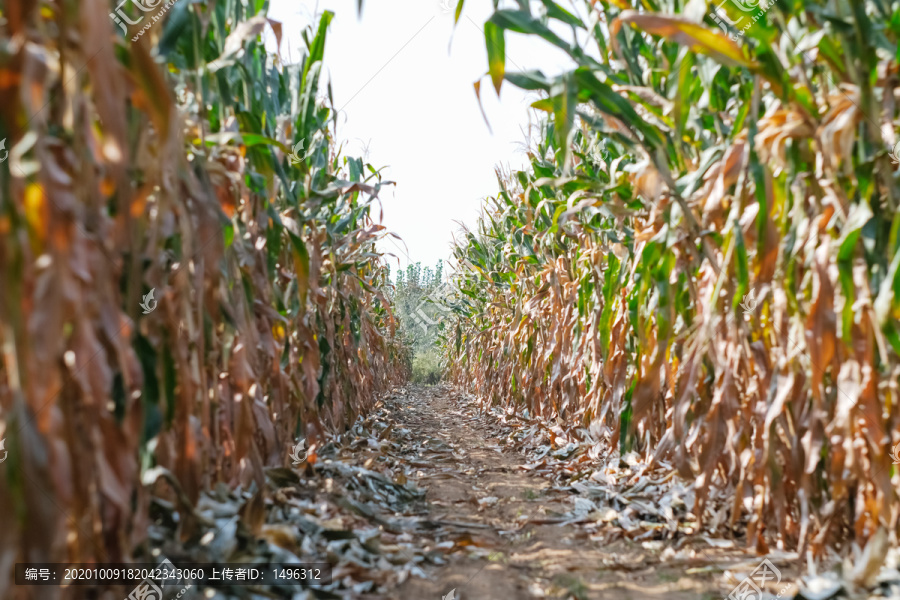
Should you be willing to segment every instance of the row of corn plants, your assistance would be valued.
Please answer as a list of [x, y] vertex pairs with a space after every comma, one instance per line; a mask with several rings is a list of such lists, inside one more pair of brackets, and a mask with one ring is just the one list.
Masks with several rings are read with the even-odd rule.
[[[540, 94], [533, 106], [547, 115], [543, 138], [530, 152], [530, 168], [504, 178], [477, 226], [457, 240], [455, 281], [462, 298], [444, 343], [449, 374], [488, 404], [604, 431], [610, 452], [638, 451], [650, 461], [665, 461], [696, 484], [695, 516], [708, 524], [710, 496], [733, 497], [726, 526], [745, 536], [747, 546], [763, 552], [774, 543], [818, 555], [835, 544], [897, 538], [900, 503], [891, 447], [900, 442], [900, 221], [897, 167], [891, 151], [897, 141], [899, 7], [879, 0], [781, 0], [770, 6], [664, 0], [593, 0], [565, 8], [552, 1], [519, 0], [514, 8], [497, 9], [484, 27], [491, 79], [498, 92], [503, 82]], [[505, 40], [512, 33], [536, 36], [568, 55], [573, 67], [557, 76], [506, 70]]]
[[[281, 44], [281, 24], [267, 19], [264, 0], [123, 4], [116, 23], [106, 2], [81, 2], [3, 3], [0, 15], [0, 131], [10, 155], [0, 166], [0, 432], [8, 454], [0, 469], [0, 597], [12, 598], [12, 564], [23, 561], [112, 562], [131, 559], [146, 544], [151, 496], [161, 496], [181, 507], [180, 535], [189, 540], [198, 526], [189, 507], [212, 485], [264, 485], [264, 467], [288, 465], [290, 447], [300, 438], [307, 439], [310, 463], [329, 432], [343, 430], [374, 403], [377, 394], [404, 378], [405, 351], [396, 339], [390, 306], [383, 293], [388, 269], [373, 244], [384, 233], [369, 213], [383, 183], [379, 171], [359, 159], [340, 155], [328, 88], [320, 84], [329, 13], [304, 32], [305, 54], [299, 64], [283, 65], [262, 43], [266, 30]], [[147, 6], [168, 10], [157, 23]]]

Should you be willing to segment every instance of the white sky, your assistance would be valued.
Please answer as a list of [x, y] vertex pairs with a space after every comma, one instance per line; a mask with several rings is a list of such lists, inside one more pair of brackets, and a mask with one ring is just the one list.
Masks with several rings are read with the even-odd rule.
[[[472, 84], [488, 71], [482, 25], [493, 11], [490, 0], [468, 0], [454, 34], [452, 12], [444, 12], [441, 0], [365, 0], [362, 15], [358, 17], [356, 0], [321, 0], [317, 1], [272, 0], [269, 17], [283, 23], [282, 57], [286, 62], [297, 62], [303, 45], [300, 33], [313, 14], [327, 9], [335, 13], [326, 43], [325, 66], [333, 88], [335, 107], [345, 111], [339, 122], [338, 136], [352, 155], [361, 155], [368, 144], [368, 161], [377, 168], [386, 166], [385, 179], [398, 183], [382, 191], [383, 224], [402, 238], [406, 246], [390, 237], [380, 244], [381, 249], [397, 256], [402, 269], [412, 260], [427, 266], [449, 258], [451, 241], [460, 221], [472, 227], [477, 220], [483, 198], [495, 195], [498, 187], [493, 168], [499, 163], [519, 170], [527, 161], [519, 145], [524, 141], [533, 99], [506, 82], [499, 101], [488, 77], [482, 81], [482, 101], [493, 133], [489, 130], [479, 109]], [[539, 69], [553, 75], [571, 67], [568, 57], [545, 42], [521, 35], [506, 33], [507, 71]], [[398, 261], [388, 256], [393, 271]]]

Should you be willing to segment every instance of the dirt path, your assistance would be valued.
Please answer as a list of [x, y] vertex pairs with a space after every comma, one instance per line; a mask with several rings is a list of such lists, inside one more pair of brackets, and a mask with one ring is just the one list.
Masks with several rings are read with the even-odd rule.
[[[312, 589], [273, 586], [256, 590], [267, 595], [250, 595], [240, 586], [204, 591], [204, 598], [226, 599], [253, 598], [377, 600], [513, 600], [543, 598], [562, 600], [722, 600], [761, 563], [738, 533], [728, 540], [721, 537], [731, 498], [718, 494], [708, 502], [702, 524], [691, 512], [695, 483], [679, 480], [665, 463], [652, 468], [633, 453], [618, 457], [600, 431], [582, 431], [577, 439], [544, 418], [529, 419], [494, 409], [483, 415], [472, 400], [447, 387], [412, 387], [394, 389], [348, 431], [336, 435], [301, 464], [266, 469], [267, 488], [227, 491], [221, 488], [204, 495], [197, 509], [200, 543], [179, 543], [174, 516], [158, 519], [155, 531], [161, 553], [175, 562], [223, 563], [249, 559], [272, 563], [330, 563], [334, 581]], [[798, 555], [774, 552], [766, 557], [780, 570], [777, 580], [766, 579], [767, 600], [794, 597], [784, 581], [795, 580]], [[158, 504], [160, 515], [175, 507]]]
[[[445, 566], [427, 569], [430, 579], [409, 578], [392, 597], [403, 600], [442, 599], [455, 588], [457, 600], [548, 598], [603, 599], [649, 599], [686, 600], [724, 598], [728, 593], [720, 571], [706, 559], [662, 564], [659, 553], [674, 544], [650, 540], [646, 543], [630, 541], [613, 523], [596, 523], [597, 510], [579, 520], [571, 517], [578, 504], [570, 490], [556, 486], [552, 480], [527, 469], [531, 459], [515, 447], [503, 425], [475, 412], [473, 406], [447, 387], [413, 388], [409, 394], [387, 402], [396, 421], [393, 438], [402, 445], [401, 457], [410, 467], [410, 481], [426, 491], [427, 517], [435, 526], [430, 550], [439, 550], [447, 557]], [[607, 508], [619, 511], [623, 507], [611, 505]]]

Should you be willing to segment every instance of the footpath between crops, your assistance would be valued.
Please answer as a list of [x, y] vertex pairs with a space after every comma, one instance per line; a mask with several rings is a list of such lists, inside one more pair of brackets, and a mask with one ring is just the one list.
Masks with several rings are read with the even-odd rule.
[[[690, 519], [685, 502], [691, 491], [675, 483], [673, 473], [641, 473], [643, 466], [628, 457], [606, 465], [583, 444], [574, 442], [538, 419], [531, 423], [500, 412], [479, 413], [475, 403], [447, 387], [409, 387], [385, 401], [385, 412], [391, 416], [391, 454], [414, 485], [425, 493], [419, 524], [400, 539], [421, 548], [433, 564], [423, 567], [426, 577], [409, 577], [391, 597], [410, 600], [453, 598], [465, 600], [538, 598], [691, 600], [723, 598], [758, 567], [761, 559], [741, 550], [733, 540], [713, 539], [683, 531]], [[784, 581], [765, 581], [772, 596], [791, 597], [796, 588], [787, 584], [787, 573], [779, 573]], [[571, 478], [586, 474], [579, 482]]]
[[[708, 533], [727, 531], [726, 514], [734, 499], [716, 494], [709, 500], [703, 526], [691, 512], [695, 483], [682, 481], [666, 463], [650, 467], [635, 454], [618, 455], [597, 432], [583, 431], [577, 440], [545, 418], [528, 419], [494, 408], [483, 413], [473, 399], [446, 386], [409, 387], [393, 389], [351, 428], [288, 466], [267, 469], [265, 487], [230, 491], [220, 487], [204, 496], [194, 512], [202, 545], [183, 547], [163, 525], [152, 531], [162, 553], [174, 561], [217, 562], [253, 559], [277, 563], [326, 562], [332, 566], [333, 581], [316, 588], [258, 589], [265, 597], [295, 600], [344, 599], [435, 600], [515, 600], [537, 598], [627, 600], [721, 600], [740, 586], [738, 598], [793, 598], [799, 561], [796, 553], [770, 552], [765, 563], [746, 548], [739, 532], [731, 536]], [[247, 598], [245, 589], [217, 589], [215, 599]], [[758, 587], [769, 595], [745, 595]]]

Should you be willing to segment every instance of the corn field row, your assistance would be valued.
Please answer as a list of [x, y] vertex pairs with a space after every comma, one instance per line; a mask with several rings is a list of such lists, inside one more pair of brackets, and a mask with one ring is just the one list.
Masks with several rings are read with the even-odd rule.
[[[886, 534], [896, 544], [900, 501], [891, 446], [900, 443], [900, 221], [897, 167], [891, 148], [897, 143], [899, 8], [879, 0], [785, 0], [744, 12], [731, 1], [710, 12], [705, 2], [605, 0], [582, 3], [584, 18], [549, 0], [535, 13], [530, 2], [495, 11], [484, 28], [492, 82], [498, 92], [504, 82], [541, 95], [533, 106], [548, 116], [526, 171], [500, 177], [500, 193], [491, 198], [477, 227], [458, 238], [456, 285], [462, 298], [443, 341], [449, 374], [488, 405], [501, 405], [522, 415], [604, 430], [610, 453], [636, 451], [658, 463], [671, 464], [696, 486], [695, 515], [708, 523], [710, 495], [725, 492], [733, 499], [726, 526], [746, 533], [746, 547], [762, 552], [775, 545], [817, 555], [850, 539], [860, 544]], [[569, 56], [573, 69], [552, 78], [538, 71], [508, 72], [504, 40], [509, 33], [537, 36]], [[571, 28], [573, 42], [555, 33]]]
[[[193, 506], [202, 490], [216, 486], [263, 486], [265, 466], [283, 466], [296, 439], [307, 439], [311, 463], [327, 433], [342, 430], [373, 404], [379, 393], [405, 377], [406, 352], [397, 340], [389, 305], [382, 291], [388, 269], [373, 245], [384, 229], [373, 222], [369, 211], [383, 184], [379, 171], [359, 159], [340, 155], [328, 90], [319, 84], [330, 12], [304, 34], [305, 54], [301, 63], [286, 66], [266, 50], [261, 36], [267, 27], [281, 41], [281, 25], [266, 18], [264, 1], [178, 2], [134, 43], [122, 37], [105, 1], [79, 2], [4, 2], [0, 18], [0, 138], [6, 138], [10, 159], [0, 164], [0, 410], [8, 456], [0, 485], [0, 597], [11, 598], [11, 567], [17, 561], [117, 562], [145, 551], [151, 497]], [[183, 540], [196, 533], [195, 512], [187, 507], [178, 528]], [[141, 482], [141, 472], [163, 476]]]

